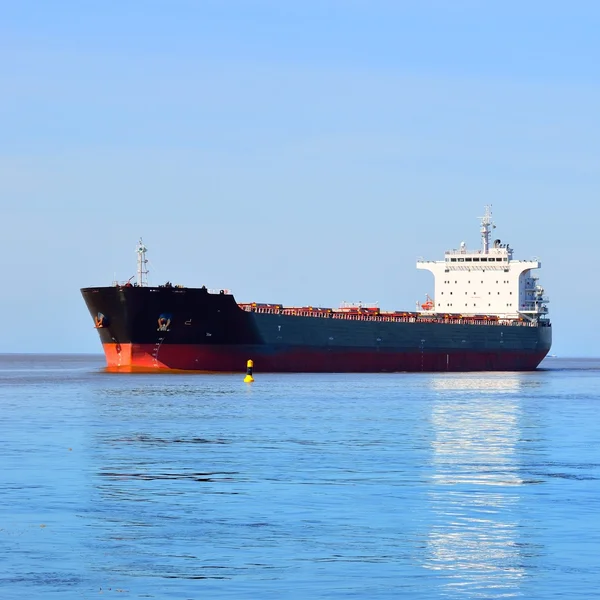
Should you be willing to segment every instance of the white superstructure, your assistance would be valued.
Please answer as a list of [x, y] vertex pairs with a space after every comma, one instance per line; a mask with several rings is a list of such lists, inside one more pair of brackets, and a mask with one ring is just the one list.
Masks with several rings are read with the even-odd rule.
[[495, 228], [491, 216], [491, 206], [486, 206], [485, 214], [481, 219], [482, 250], [468, 250], [463, 241], [458, 249], [446, 251], [444, 261], [433, 261], [417, 260], [417, 268], [431, 271], [435, 278], [434, 299], [432, 308], [423, 308], [424, 313], [475, 315], [491, 315], [508, 319], [523, 318], [535, 320], [548, 312], [547, 306], [548, 300], [536, 277], [531, 274], [531, 270], [541, 268], [541, 263], [537, 260], [517, 260], [513, 258], [513, 249], [498, 239], [490, 243], [491, 230]]

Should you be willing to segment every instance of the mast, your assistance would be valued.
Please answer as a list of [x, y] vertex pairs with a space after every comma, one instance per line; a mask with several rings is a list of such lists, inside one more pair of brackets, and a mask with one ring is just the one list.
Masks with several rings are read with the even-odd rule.
[[140, 238], [137, 247], [136, 245], [137, 261], [137, 286], [142, 287], [148, 287], [148, 279], [147, 277], [149, 272], [146, 267], [148, 260], [146, 259], [146, 255], [147, 249]]
[[489, 254], [490, 238], [491, 230], [495, 228], [492, 219], [491, 205], [485, 205], [485, 215], [482, 217], [480, 217], [481, 223], [481, 228], [480, 230], [482, 238], [482, 254]]

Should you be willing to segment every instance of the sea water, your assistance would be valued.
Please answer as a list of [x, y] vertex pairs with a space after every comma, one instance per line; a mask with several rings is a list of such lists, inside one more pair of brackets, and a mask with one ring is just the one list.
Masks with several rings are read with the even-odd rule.
[[335, 598], [377, 599], [408, 598], [600, 598], [600, 360], [546, 359], [539, 371], [523, 373], [274, 375], [255, 372], [255, 383], [245, 385], [243, 368], [235, 375], [112, 374], [104, 372], [102, 356], [0, 355], [0, 599], [166, 598], [171, 599], [230, 598], [274, 599]]

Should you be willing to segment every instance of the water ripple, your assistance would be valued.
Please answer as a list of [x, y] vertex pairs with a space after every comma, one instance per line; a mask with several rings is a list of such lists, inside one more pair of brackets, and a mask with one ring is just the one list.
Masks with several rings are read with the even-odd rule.
[[259, 376], [250, 387], [239, 376], [139, 375], [132, 377], [105, 374], [96, 359], [41, 358], [38, 366], [33, 358], [0, 359], [0, 446], [0, 551], [2, 596], [13, 600], [50, 597], [77, 600], [113, 595], [135, 598], [318, 598], [421, 599], [594, 597], [600, 579], [598, 498], [600, 494], [600, 432], [596, 425], [600, 377], [597, 363], [528, 373]]

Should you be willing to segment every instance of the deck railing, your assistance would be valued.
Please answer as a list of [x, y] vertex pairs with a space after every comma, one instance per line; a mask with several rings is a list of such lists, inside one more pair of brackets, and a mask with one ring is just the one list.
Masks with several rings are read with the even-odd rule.
[[397, 314], [381, 313], [377, 315], [352, 313], [330, 310], [313, 310], [302, 308], [268, 307], [253, 306], [248, 304], [239, 304], [240, 308], [247, 312], [262, 314], [268, 314], [304, 317], [379, 322], [418, 323], [435, 323], [469, 325], [510, 326], [524, 326], [528, 327], [549, 326], [550, 322], [546, 320], [531, 321], [517, 318], [474, 318], [467, 316], [457, 316], [406, 314], [407, 315]]

